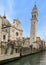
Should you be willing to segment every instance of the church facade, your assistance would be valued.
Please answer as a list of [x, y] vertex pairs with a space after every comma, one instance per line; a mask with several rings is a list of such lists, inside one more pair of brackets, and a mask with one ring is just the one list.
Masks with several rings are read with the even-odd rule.
[[4, 13], [4, 16], [0, 16], [0, 42], [8, 42], [8, 40], [13, 40], [11, 41], [15, 40], [19, 39], [17, 38], [22, 39], [22, 33], [23, 31], [20, 24], [21, 24], [19, 20], [18, 19], [14, 19], [13, 23], [11, 24], [6, 17]]

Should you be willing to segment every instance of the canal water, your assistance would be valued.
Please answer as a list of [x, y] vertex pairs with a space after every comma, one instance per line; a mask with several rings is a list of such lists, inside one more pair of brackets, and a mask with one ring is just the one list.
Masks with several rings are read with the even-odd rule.
[[46, 51], [42, 52], [40, 52], [40, 53], [27, 56], [14, 61], [4, 64], [5, 65], [46, 65]]

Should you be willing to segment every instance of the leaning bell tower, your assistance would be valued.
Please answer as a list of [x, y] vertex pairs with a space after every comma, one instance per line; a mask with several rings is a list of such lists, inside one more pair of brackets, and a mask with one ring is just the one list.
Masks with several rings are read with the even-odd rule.
[[31, 22], [31, 26], [30, 37], [30, 45], [31, 45], [36, 41], [37, 29], [38, 17], [38, 12], [36, 4], [35, 4], [33, 9], [32, 12]]

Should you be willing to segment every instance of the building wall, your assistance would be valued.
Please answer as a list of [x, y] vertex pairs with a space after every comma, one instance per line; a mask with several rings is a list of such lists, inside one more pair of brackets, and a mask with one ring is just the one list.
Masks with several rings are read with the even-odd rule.
[[1, 30], [2, 26], [2, 18], [0, 16], [0, 41], [1, 43], [2, 32], [2, 28]]
[[30, 38], [31, 44], [35, 41], [36, 41], [36, 37], [37, 33], [36, 34], [37, 29], [36, 31], [37, 25], [37, 21], [36, 20], [32, 20], [31, 25], [31, 40]]
[[[1, 41], [6, 42], [8, 41], [8, 33], [3, 31], [2, 34]], [[3, 37], [5, 34], [5, 39], [3, 39]]]
[[3, 29], [5, 29], [5, 30], [8, 34], [8, 39], [10, 39], [10, 27], [7, 27]]
[[20, 21], [16, 19], [14, 19], [13, 23], [10, 28], [10, 38], [11, 40], [15, 40], [19, 38], [22, 39], [22, 31], [20, 23]]
[[[22, 36], [22, 31], [20, 31], [12, 27], [10, 27], [10, 39], [13, 40], [17, 40], [15, 39], [20, 38], [21, 40]], [[15, 34], [18, 33], [18, 35]]]
[[[6, 19], [8, 18], [4, 18], [0, 16], [0, 42], [3, 41], [7, 42], [9, 39], [14, 40], [18, 39], [16, 38], [21, 38], [22, 40], [22, 31], [21, 27], [20, 22], [19, 20], [15, 19], [13, 24], [10, 25], [12, 26], [9, 26], [10, 22]], [[3, 36], [4, 34], [6, 37], [6, 39], [4, 41]], [[2, 25], [2, 21], [6, 24], [3, 24], [3, 28]], [[3, 20], [4, 20], [5, 21], [3, 21]], [[17, 34], [18, 34], [18, 35], [17, 36]]]

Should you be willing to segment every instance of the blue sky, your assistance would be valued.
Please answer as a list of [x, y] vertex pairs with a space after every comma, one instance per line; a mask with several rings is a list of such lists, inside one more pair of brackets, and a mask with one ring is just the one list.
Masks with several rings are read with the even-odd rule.
[[[31, 17], [31, 13], [35, 3], [35, 0], [0, 0], [0, 15], [2, 15], [3, 17], [4, 11], [5, 10], [7, 18], [10, 22], [13, 22], [13, 19], [17, 19], [16, 18], [20, 20], [21, 22], [21, 26], [23, 30], [23, 36], [25, 37], [29, 37], [30, 35], [30, 30], [31, 20], [30, 22]], [[42, 37], [40, 38], [46, 40], [46, 0], [36, 0], [36, 4], [38, 9], [38, 14], [39, 12], [38, 17], [38, 25], [37, 32], [37, 36]]]

